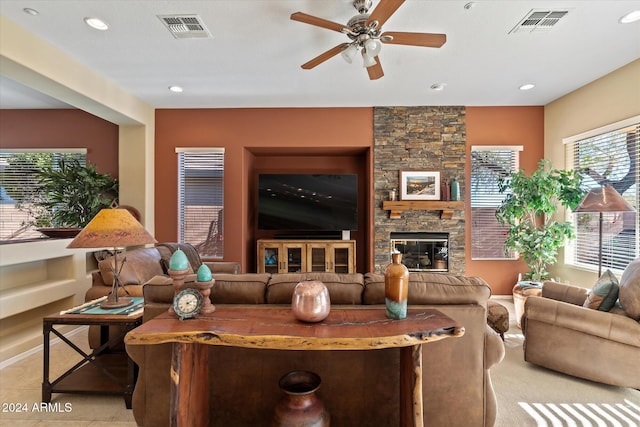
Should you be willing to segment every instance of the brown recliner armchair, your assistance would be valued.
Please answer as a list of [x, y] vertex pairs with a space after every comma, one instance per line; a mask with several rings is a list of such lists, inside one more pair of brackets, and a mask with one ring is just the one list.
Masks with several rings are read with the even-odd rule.
[[528, 362], [570, 375], [611, 385], [640, 389], [640, 258], [628, 266], [620, 281], [620, 291], [618, 304], [609, 312], [583, 307], [590, 289], [553, 282], [544, 282], [541, 297], [532, 296], [526, 300], [522, 326], [525, 339], [524, 344], [524, 358]]

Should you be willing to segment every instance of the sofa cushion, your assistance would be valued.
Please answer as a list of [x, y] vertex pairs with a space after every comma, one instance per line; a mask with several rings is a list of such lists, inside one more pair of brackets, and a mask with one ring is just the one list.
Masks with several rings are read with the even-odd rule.
[[636, 320], [640, 320], [640, 257], [629, 264], [625, 270], [620, 280], [619, 288], [619, 300], [622, 307], [627, 314], [632, 318]]
[[[122, 266], [119, 276], [122, 285], [141, 285], [154, 276], [164, 274], [160, 262], [160, 253], [154, 248], [141, 248], [117, 254], [118, 268]], [[113, 274], [114, 256], [109, 256], [98, 263], [98, 265], [104, 284], [108, 286], [113, 286]], [[122, 260], [126, 257], [126, 262], [122, 265]]]
[[608, 268], [601, 276], [589, 292], [586, 299], [583, 304], [583, 307], [603, 311], [609, 311], [612, 309], [618, 298], [619, 287], [618, 286], [618, 280]]
[[265, 304], [265, 293], [268, 282], [271, 276], [267, 273], [261, 274], [214, 274], [214, 284], [211, 291], [211, 299], [214, 304]]
[[[408, 303], [416, 305], [431, 304], [479, 304], [486, 308], [487, 301], [491, 294], [490, 286], [482, 278], [438, 273], [415, 273], [411, 272], [409, 278]], [[380, 273], [365, 273], [365, 289], [363, 297], [363, 304], [385, 304], [384, 275]]]
[[327, 286], [330, 296], [331, 304], [361, 304], [364, 287], [364, 282], [363, 275], [359, 273], [347, 274], [343, 274], [327, 272], [309, 272], [305, 273], [289, 273], [273, 274], [268, 284], [266, 298], [268, 304], [290, 304], [295, 286], [301, 281], [310, 280], [318, 280], [323, 282]]

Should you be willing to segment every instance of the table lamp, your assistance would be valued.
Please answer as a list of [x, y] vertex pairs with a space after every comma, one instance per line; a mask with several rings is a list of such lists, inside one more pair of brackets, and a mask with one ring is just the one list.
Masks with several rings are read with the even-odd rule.
[[126, 209], [114, 208], [116, 209], [102, 209], [83, 229], [70, 243], [66, 248], [95, 248], [114, 247], [112, 253], [114, 261], [111, 269], [114, 275], [112, 289], [107, 298], [100, 306], [104, 309], [124, 307], [131, 304], [133, 300], [127, 297], [119, 297], [118, 292], [121, 286], [119, 275], [126, 261], [126, 256], [122, 258], [122, 263], [118, 267], [118, 249], [130, 246], [150, 244], [158, 242], [150, 235], [141, 223]]
[[603, 220], [603, 212], [630, 212], [635, 210], [611, 185], [605, 185], [600, 187], [592, 188], [573, 212], [576, 213], [599, 213], [599, 246], [598, 269], [598, 278], [602, 273], [602, 244], [603, 232], [602, 228]]

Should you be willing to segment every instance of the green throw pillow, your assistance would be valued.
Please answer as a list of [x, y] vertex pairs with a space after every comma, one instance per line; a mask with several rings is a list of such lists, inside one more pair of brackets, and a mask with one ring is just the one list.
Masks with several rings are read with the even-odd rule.
[[601, 311], [610, 311], [613, 307], [618, 298], [619, 288], [618, 280], [610, 270], [606, 270], [598, 280], [589, 293], [583, 305], [584, 307]]

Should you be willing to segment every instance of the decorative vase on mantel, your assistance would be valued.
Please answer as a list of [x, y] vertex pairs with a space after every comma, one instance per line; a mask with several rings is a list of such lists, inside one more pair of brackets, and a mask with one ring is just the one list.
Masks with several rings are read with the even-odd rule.
[[321, 383], [320, 377], [315, 373], [308, 371], [293, 371], [284, 375], [279, 382], [280, 389], [286, 394], [275, 407], [275, 413], [272, 422], [272, 427], [330, 427], [330, 415], [316, 393]]
[[392, 262], [386, 267], [384, 272], [385, 284], [385, 296], [386, 314], [388, 318], [398, 320], [406, 318], [409, 281], [409, 272], [406, 266], [402, 262], [402, 254], [393, 252], [392, 255]]

